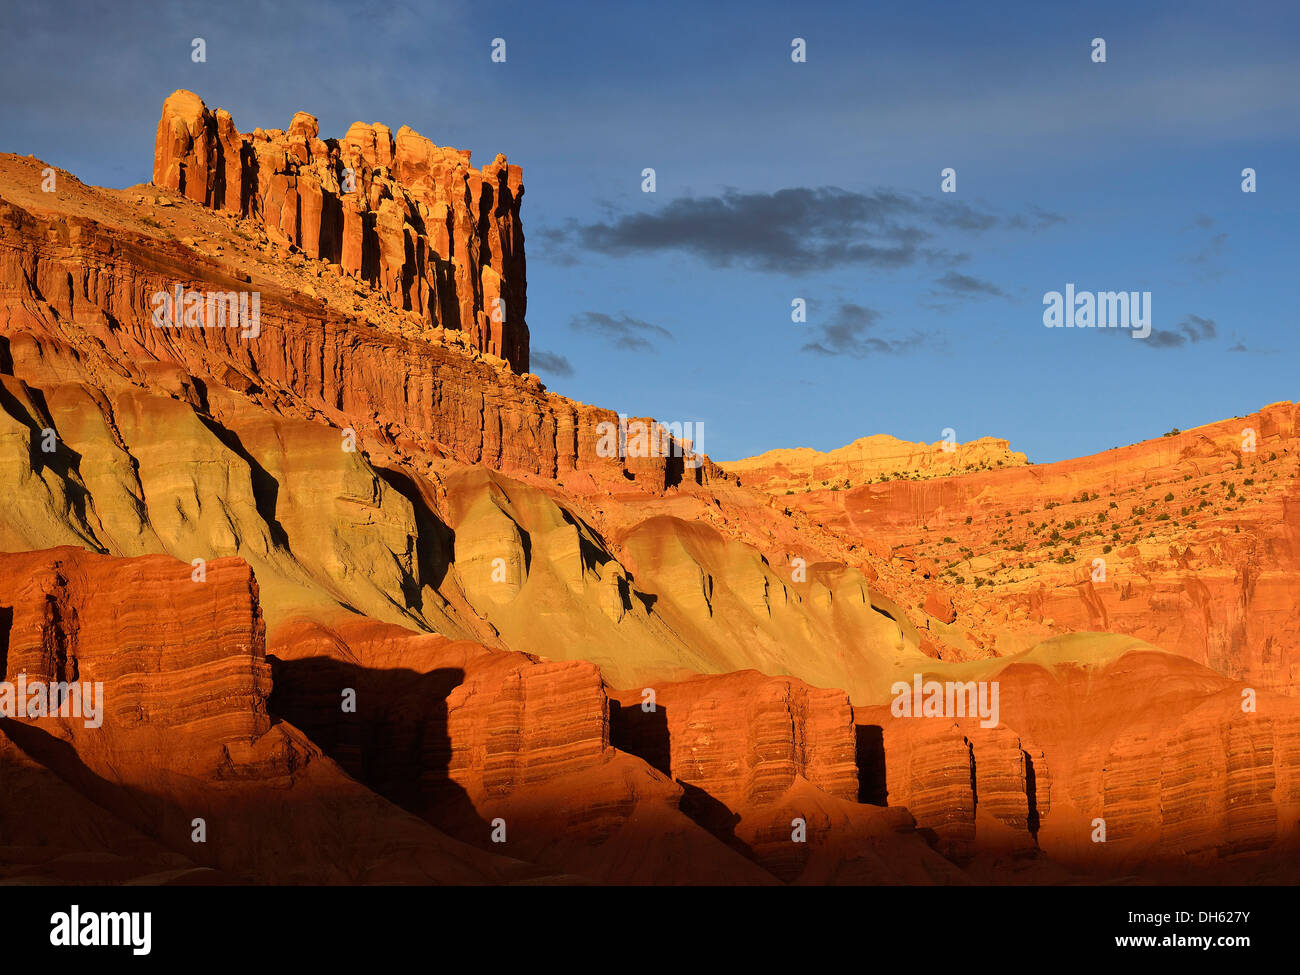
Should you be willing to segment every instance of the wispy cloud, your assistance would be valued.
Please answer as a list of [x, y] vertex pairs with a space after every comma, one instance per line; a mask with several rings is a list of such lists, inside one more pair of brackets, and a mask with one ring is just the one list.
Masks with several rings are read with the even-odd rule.
[[1181, 258], [1187, 263], [1200, 265], [1207, 264], [1220, 256], [1225, 252], [1228, 236], [1227, 232], [1219, 232], [1213, 234], [1195, 251]]
[[602, 312], [587, 311], [578, 314], [571, 320], [570, 327], [577, 331], [600, 335], [612, 341], [615, 347], [626, 349], [650, 349], [654, 338], [672, 338], [672, 333], [660, 326], [622, 314], [616, 317]]
[[854, 303], [841, 303], [830, 322], [814, 326], [817, 337], [803, 346], [803, 350], [827, 356], [849, 356], [855, 358], [865, 358], [873, 354], [900, 354], [923, 345], [924, 337], [917, 332], [902, 338], [879, 335], [877, 327], [882, 315], [878, 310]]
[[1011, 229], [1020, 230], [1027, 230], [1034, 233], [1047, 229], [1058, 224], [1066, 222], [1066, 218], [1062, 215], [1031, 205], [1024, 214], [1017, 214], [1007, 219], [1006, 226]]
[[931, 292], [931, 296], [945, 298], [974, 298], [990, 296], [997, 297], [1005, 297], [1005, 292], [991, 282], [955, 271], [949, 271], [935, 281], [935, 287]]
[[1215, 320], [1189, 314], [1177, 325], [1175, 330], [1153, 330], [1149, 337], [1145, 340], [1145, 344], [1153, 348], [1177, 348], [1213, 339], [1218, 335]]
[[559, 377], [572, 377], [574, 373], [573, 366], [565, 356], [543, 350], [531, 350], [530, 355], [530, 362], [533, 369]]

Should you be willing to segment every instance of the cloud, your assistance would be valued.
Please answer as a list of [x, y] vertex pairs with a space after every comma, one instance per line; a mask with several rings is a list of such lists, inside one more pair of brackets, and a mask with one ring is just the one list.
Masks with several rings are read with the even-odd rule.
[[759, 270], [799, 274], [845, 266], [904, 267], [922, 260], [951, 265], [965, 258], [928, 243], [940, 232], [980, 233], [1001, 226], [1018, 229], [1064, 219], [1041, 211], [1029, 219], [1022, 217], [1008, 220], [957, 201], [916, 197], [885, 189], [866, 194], [829, 187], [795, 187], [770, 193], [727, 190], [716, 196], [680, 197], [651, 212], [627, 213], [587, 225], [571, 221], [565, 228], [547, 231], [551, 243], [569, 242], [592, 252], [617, 257], [643, 253], [675, 251], [690, 254], [715, 267], [743, 266]]
[[960, 230], [979, 233], [997, 226], [999, 219], [994, 215], [977, 211], [964, 203], [954, 201], [943, 204], [935, 215], [936, 222], [941, 226], [955, 228]]
[[573, 367], [569, 360], [562, 355], [542, 350], [533, 350], [530, 354], [530, 360], [533, 368], [560, 377], [571, 377], [575, 374]]
[[961, 298], [972, 298], [986, 296], [1005, 297], [1005, 292], [990, 282], [954, 271], [949, 271], [935, 281], [936, 288], [930, 292], [934, 297]]
[[1227, 232], [1219, 232], [1214, 234], [1196, 251], [1181, 258], [1185, 263], [1200, 265], [1207, 264], [1224, 253], [1228, 236]]
[[1245, 344], [1238, 333], [1234, 331], [1232, 338], [1233, 343], [1227, 351], [1231, 352], [1248, 353], [1252, 351]]
[[672, 333], [662, 327], [626, 315], [612, 316], [599, 312], [586, 311], [574, 316], [569, 326], [576, 331], [598, 334], [611, 340], [616, 347], [626, 349], [652, 349], [651, 339], [657, 337], [672, 338]]
[[1177, 330], [1153, 330], [1151, 334], [1144, 342], [1154, 348], [1176, 348], [1209, 340], [1217, 337], [1217, 328], [1214, 320], [1195, 315], [1190, 313], [1176, 326]]
[[[544, 226], [531, 232], [529, 236], [536, 236], [546, 242], [546, 246], [536, 249], [537, 257], [529, 257], [530, 261], [536, 261], [558, 267], [572, 267], [579, 263], [578, 257], [572, 249], [568, 230], [561, 228]], [[567, 223], [574, 224], [571, 218]]]
[[924, 339], [918, 332], [901, 339], [880, 336], [874, 333], [881, 316], [880, 311], [854, 303], [842, 303], [829, 323], [814, 327], [818, 338], [805, 344], [802, 350], [828, 356], [849, 356], [855, 358], [865, 358], [873, 354], [900, 354], [921, 345]]
[[1066, 221], [1065, 216], [1034, 206], [1030, 206], [1027, 213], [1023, 215], [1018, 214], [1011, 217], [1006, 221], [1006, 226], [1011, 229], [1020, 230], [1028, 230], [1035, 233]]

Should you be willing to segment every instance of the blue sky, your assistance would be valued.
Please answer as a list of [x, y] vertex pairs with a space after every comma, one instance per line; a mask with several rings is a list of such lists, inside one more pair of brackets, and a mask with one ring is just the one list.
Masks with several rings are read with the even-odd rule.
[[[790, 445], [830, 449], [872, 432], [932, 442], [951, 426], [960, 440], [999, 435], [1038, 462], [1074, 457], [1300, 397], [1295, 285], [1300, 254], [1300, 9], [1289, 3], [1220, 3], [960, 4], [956, 3], [316, 4], [303, 14], [282, 3], [169, 4], [164, 12], [58, 3], [12, 12], [0, 45], [0, 150], [34, 154], [94, 183], [119, 187], [148, 180], [161, 100], [180, 86], [231, 112], [239, 128], [284, 127], [297, 109], [318, 115], [323, 136], [341, 136], [353, 120], [408, 124], [440, 144], [471, 149], [478, 164], [501, 152], [524, 168], [530, 323], [536, 370], [554, 391], [630, 414], [705, 423], [704, 450], [723, 460]], [[1042, 327], [1043, 295], [1070, 282], [1083, 291], [1151, 291], [1154, 336]], [[957, 193], [940, 193], [940, 171], [956, 169]], [[206, 39], [207, 63], [190, 61], [191, 38]], [[1257, 170], [1258, 192], [1240, 192], [1244, 167]], [[808, 322], [791, 322], [791, 300], [808, 301]], [[806, 39], [807, 63], [791, 62], [792, 38]], [[506, 63], [491, 62], [492, 38], [506, 39]], [[1093, 37], [1106, 39], [1106, 64], [1091, 61]], [[641, 192], [644, 168], [656, 169], [656, 193]]]

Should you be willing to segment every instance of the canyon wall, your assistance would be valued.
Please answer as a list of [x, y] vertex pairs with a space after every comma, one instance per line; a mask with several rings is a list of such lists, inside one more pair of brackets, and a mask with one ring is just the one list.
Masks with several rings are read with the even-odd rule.
[[876, 547], [920, 579], [941, 583], [946, 591], [932, 604], [931, 634], [1008, 655], [1057, 633], [1090, 630], [1131, 635], [1264, 689], [1300, 694], [1300, 623], [1294, 610], [1300, 585], [1300, 405], [1279, 402], [1251, 414], [1086, 457], [1049, 464], [914, 480], [900, 477], [839, 491], [814, 488], [780, 500], [843, 537]]
[[[256, 580], [240, 560], [212, 561], [200, 577], [191, 566], [163, 556], [120, 559], [69, 548], [0, 555], [0, 659], [8, 682], [47, 685], [55, 680], [103, 687], [98, 719], [68, 703], [63, 714], [18, 714], [0, 718], [0, 764], [7, 793], [15, 777], [37, 804], [7, 834], [0, 870], [30, 881], [53, 876], [81, 882], [96, 876], [165, 882], [173, 876], [267, 882], [498, 882], [546, 875], [537, 868], [459, 843], [359, 785], [293, 726], [272, 716], [266, 705], [272, 686]], [[87, 864], [90, 871], [68, 877], [58, 859], [69, 854]], [[37, 822], [44, 819], [68, 826], [67, 833], [46, 833]]]
[[[253, 398], [259, 406], [355, 430], [359, 444], [392, 447], [401, 440], [432, 455], [558, 480], [578, 473], [616, 484], [628, 477], [653, 489], [724, 476], [716, 466], [673, 441], [657, 457], [623, 457], [600, 450], [604, 430], [617, 427], [618, 414], [547, 393], [532, 374], [516, 375], [452, 327], [427, 333], [418, 315], [394, 311], [383, 293], [358, 289], [302, 259], [288, 260], [278, 244], [242, 237], [244, 222], [232, 224], [160, 195], [152, 207], [81, 186], [66, 176], [61, 195], [46, 197], [38, 191], [40, 167], [34, 160], [7, 157], [8, 172], [0, 196], [0, 337], [7, 337], [6, 360], [35, 384], [52, 378], [150, 384], [166, 372], [158, 362]], [[237, 327], [156, 327], [156, 297], [181, 285], [186, 292], [229, 293], [256, 290], [261, 296], [257, 334]], [[154, 226], [164, 221], [185, 236]]]

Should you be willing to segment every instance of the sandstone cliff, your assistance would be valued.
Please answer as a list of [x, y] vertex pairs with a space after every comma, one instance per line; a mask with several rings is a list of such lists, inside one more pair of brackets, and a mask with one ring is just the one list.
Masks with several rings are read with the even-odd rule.
[[195, 203], [252, 218], [273, 238], [377, 288], [395, 308], [413, 312], [430, 326], [460, 329], [476, 349], [499, 356], [522, 374], [528, 366], [524, 240], [519, 214], [523, 195], [521, 170], [500, 156], [481, 169], [470, 166], [470, 152], [440, 147], [403, 125], [395, 135], [386, 125], [355, 123], [341, 139], [320, 140], [316, 118], [300, 111], [285, 130], [260, 130], [241, 135], [225, 110], [210, 111], [196, 94], [181, 89], [165, 100], [156, 135], [153, 184], [178, 191]]
[[[501, 856], [482, 853], [433, 829], [356, 783], [293, 726], [273, 719], [266, 706], [272, 683], [255, 581], [247, 566], [235, 560], [212, 562], [203, 581], [196, 581], [190, 566], [156, 555], [126, 561], [68, 548], [1, 556], [0, 660], [7, 681], [100, 683], [103, 688], [102, 724], [89, 726], [81, 715], [0, 718], [0, 758], [6, 770], [23, 769], [42, 805], [27, 810], [28, 817], [74, 818], [73, 834], [56, 838], [55, 850], [87, 841], [80, 853], [129, 853], [138, 863], [114, 861], [124, 877], [213, 868], [225, 876], [269, 882], [364, 882], [377, 879], [418, 882], [483, 882], [542, 876], [544, 872]], [[11, 851], [27, 878], [59, 876], [30, 825], [22, 826], [33, 848]], [[109, 839], [114, 821], [130, 825], [125, 836]], [[150, 837], [151, 843], [131, 845], [131, 836]], [[87, 810], [88, 820], [76, 819], [77, 806]], [[108, 819], [92, 830], [101, 811]]]

